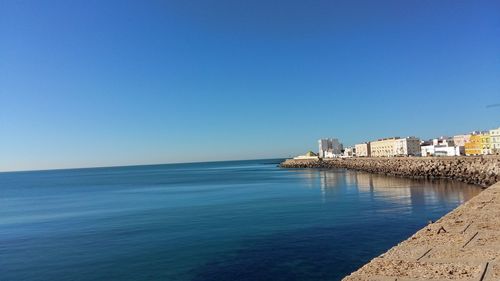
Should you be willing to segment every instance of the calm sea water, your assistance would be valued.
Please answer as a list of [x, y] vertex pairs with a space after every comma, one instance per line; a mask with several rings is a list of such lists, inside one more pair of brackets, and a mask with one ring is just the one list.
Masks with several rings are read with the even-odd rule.
[[228, 280], [338, 280], [422, 227], [430, 220], [436, 219], [477, 194], [482, 189], [469, 185], [446, 181], [418, 181], [343, 170], [279, 169], [276, 160], [206, 163], [7, 173], [0, 173], [0, 280]]

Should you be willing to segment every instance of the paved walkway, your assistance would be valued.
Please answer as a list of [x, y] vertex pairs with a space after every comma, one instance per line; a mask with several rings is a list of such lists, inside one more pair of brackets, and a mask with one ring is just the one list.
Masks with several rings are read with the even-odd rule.
[[491, 186], [472, 199], [460, 206], [437, 221], [429, 225], [384, 254], [374, 259], [357, 271], [342, 279], [346, 281], [407, 281], [430, 280], [435, 281], [464, 280], [485, 281], [500, 280], [500, 182]]

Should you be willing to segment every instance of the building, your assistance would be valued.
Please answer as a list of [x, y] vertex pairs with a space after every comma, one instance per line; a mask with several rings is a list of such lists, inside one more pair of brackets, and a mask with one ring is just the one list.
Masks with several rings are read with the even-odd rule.
[[481, 135], [479, 134], [472, 134], [469, 139], [469, 141], [465, 143], [465, 155], [469, 156], [474, 155], [481, 155], [482, 153], [482, 146]]
[[319, 147], [319, 151], [318, 154], [320, 158], [331, 158], [341, 156], [342, 152], [342, 145], [337, 138], [327, 138], [325, 139], [320, 139], [318, 142]]
[[453, 137], [454, 145], [459, 148], [460, 154], [461, 155], [465, 155], [465, 143], [469, 142], [471, 135], [472, 134], [465, 134], [461, 135], [456, 135]]
[[342, 155], [344, 157], [355, 157], [356, 155], [356, 151], [355, 147], [349, 146], [351, 147], [346, 147], [343, 152]]
[[415, 137], [408, 137], [404, 138], [395, 137], [382, 139], [376, 141], [370, 142], [370, 153], [372, 157], [381, 157], [404, 156], [419, 156], [421, 153], [420, 144], [420, 140]]
[[359, 157], [370, 157], [371, 155], [370, 146], [370, 142], [366, 142], [364, 143], [355, 145], [356, 156]]
[[491, 153], [496, 154], [500, 154], [500, 128], [496, 128], [498, 129], [493, 129], [489, 131], [491, 144]]
[[433, 140], [429, 140], [427, 141], [421, 141], [420, 148], [421, 146], [421, 156], [425, 157], [429, 156], [433, 156], [435, 151], [434, 146]]
[[490, 154], [492, 153], [491, 148], [491, 137], [489, 131], [485, 131], [487, 132], [483, 132], [480, 134], [481, 142], [481, 154], [486, 155]]
[[388, 157], [393, 156], [394, 152], [395, 143], [398, 138], [394, 137], [392, 138], [378, 139], [380, 140], [370, 142], [370, 153], [372, 157]]
[[432, 141], [422, 142], [421, 147], [421, 156], [458, 156], [464, 153], [463, 147], [455, 146], [454, 139], [442, 137], [438, 139], [433, 139]]
[[294, 159], [299, 160], [314, 160], [318, 159], [318, 155], [311, 151], [308, 151], [306, 154], [297, 156], [298, 157], [294, 157]]
[[419, 139], [415, 137], [405, 137], [407, 138], [396, 139], [394, 143], [394, 153], [393, 151], [394, 156], [419, 156], [421, 155], [420, 144], [420, 139]]
[[454, 145], [458, 147], [465, 147], [465, 142], [466, 144], [469, 140], [471, 136], [471, 134], [464, 134], [462, 135], [455, 135], [453, 138]]
[[388, 157], [393, 156], [394, 152], [395, 143], [398, 138], [394, 137], [392, 138], [378, 139], [380, 140], [370, 142], [370, 153], [372, 157]]
[[465, 154], [468, 155], [487, 155], [492, 153], [493, 152], [490, 131], [485, 131], [481, 132], [474, 132], [471, 136], [469, 140], [469, 142], [465, 143]]

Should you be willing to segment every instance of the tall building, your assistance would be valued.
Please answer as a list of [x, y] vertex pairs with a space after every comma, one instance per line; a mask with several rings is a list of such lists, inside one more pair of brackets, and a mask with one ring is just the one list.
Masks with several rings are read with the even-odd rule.
[[318, 149], [318, 154], [320, 158], [331, 158], [336, 157], [341, 155], [342, 151], [342, 145], [337, 138], [326, 138], [318, 140], [319, 150]]
[[359, 157], [371, 157], [370, 144], [369, 142], [364, 142], [366, 143], [356, 144], [355, 146], [356, 156]]
[[500, 154], [500, 128], [496, 128], [498, 129], [493, 129], [489, 131], [490, 135], [491, 147], [491, 152], [495, 154]]

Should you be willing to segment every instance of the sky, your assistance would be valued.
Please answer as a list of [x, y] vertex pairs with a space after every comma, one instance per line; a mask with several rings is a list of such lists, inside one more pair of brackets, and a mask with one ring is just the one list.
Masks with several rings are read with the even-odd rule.
[[421, 0], [393, 1], [293, 1], [231, 1], [93, 1], [18, 1], [0, 0], [0, 171], [127, 165], [287, 157], [317, 149], [317, 138], [337, 137], [346, 145], [389, 136], [415, 136], [429, 138], [500, 127], [500, 106], [487, 106], [500, 103], [500, 1], [429, 1]]

